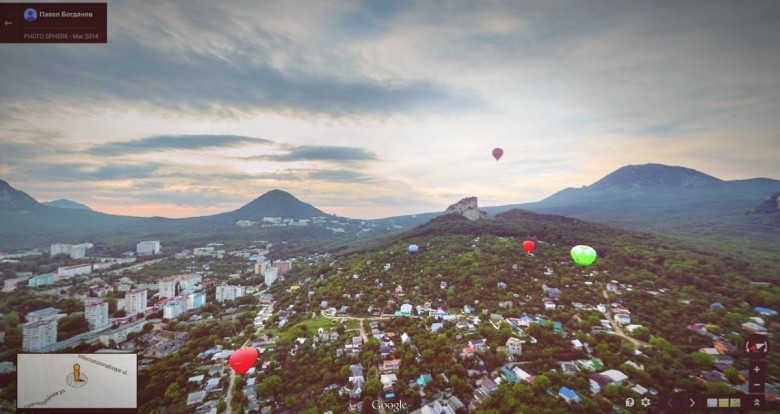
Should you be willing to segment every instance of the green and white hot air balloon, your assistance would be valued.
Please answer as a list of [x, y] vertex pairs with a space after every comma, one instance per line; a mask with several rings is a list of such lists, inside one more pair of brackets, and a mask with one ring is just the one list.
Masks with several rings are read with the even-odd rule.
[[571, 251], [571, 255], [576, 264], [583, 266], [588, 266], [592, 264], [597, 258], [597, 254], [595, 250], [589, 246], [585, 245], [578, 245], [573, 247]]

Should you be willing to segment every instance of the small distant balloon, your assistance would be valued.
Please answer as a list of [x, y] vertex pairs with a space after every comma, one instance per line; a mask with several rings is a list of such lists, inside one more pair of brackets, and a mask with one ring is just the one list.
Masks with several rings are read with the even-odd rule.
[[418, 251], [418, 246], [414, 244], [413, 244], [409, 246], [408, 250], [410, 254], [416, 254]]
[[492, 154], [493, 156], [496, 160], [497, 161], [501, 158], [504, 152], [503, 149], [499, 148], [496, 148], [492, 150]]
[[583, 266], [588, 266], [592, 264], [597, 258], [597, 254], [595, 250], [589, 246], [585, 245], [578, 245], [573, 247], [571, 251], [571, 255], [576, 264]]
[[238, 374], [242, 375], [249, 371], [249, 370], [255, 363], [259, 357], [259, 353], [255, 348], [249, 347], [242, 347], [231, 355], [228, 362], [232, 369]]
[[524, 241], [522, 245], [525, 250], [529, 253], [531, 253], [535, 248], [535, 244], [533, 241], [527, 240], [528, 241]]

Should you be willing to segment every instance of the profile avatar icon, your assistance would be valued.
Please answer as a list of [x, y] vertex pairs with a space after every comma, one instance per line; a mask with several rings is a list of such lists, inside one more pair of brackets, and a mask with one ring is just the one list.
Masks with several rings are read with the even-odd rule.
[[34, 22], [37, 18], [37, 12], [34, 8], [29, 8], [25, 10], [24, 14], [24, 18], [29, 22]]

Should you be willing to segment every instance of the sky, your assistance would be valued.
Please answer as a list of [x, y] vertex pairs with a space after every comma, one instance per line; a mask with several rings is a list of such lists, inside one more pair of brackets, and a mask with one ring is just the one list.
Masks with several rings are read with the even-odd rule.
[[[439, 211], [467, 196], [478, 196], [480, 207], [538, 201], [564, 188], [589, 185], [623, 165], [653, 163], [684, 166], [727, 180], [761, 177], [780, 179], [780, 2], [726, 0], [627, 2], [601, 1], [315, 1], [123, 1], [108, 1], [108, 44], [0, 44], [0, 178], [40, 201], [68, 198], [105, 213], [141, 216], [191, 217], [234, 210], [272, 189], [282, 189], [330, 214], [366, 219]], [[490, 154], [494, 146], [505, 149], [498, 163]]]

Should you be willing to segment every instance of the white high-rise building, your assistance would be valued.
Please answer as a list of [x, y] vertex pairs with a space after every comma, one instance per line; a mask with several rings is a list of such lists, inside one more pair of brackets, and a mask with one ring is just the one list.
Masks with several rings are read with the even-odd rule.
[[22, 349], [26, 352], [31, 352], [40, 350], [57, 342], [57, 317], [31, 322], [23, 324], [23, 340]]
[[196, 287], [196, 285], [202, 283], [202, 276], [198, 274], [187, 274], [185, 275], [179, 275], [180, 279], [179, 283], [182, 290], [192, 289]]
[[59, 312], [59, 310], [55, 308], [50, 307], [27, 313], [25, 316], [25, 319], [28, 323], [40, 321], [49, 319], [56, 318]]
[[265, 279], [265, 284], [270, 287], [275, 280], [277, 280], [278, 274], [278, 269], [275, 267], [268, 267], [266, 270], [264, 275]]
[[206, 302], [206, 295], [203, 291], [198, 293], [190, 294], [187, 301], [187, 309], [192, 310], [197, 309], [203, 306]]
[[135, 315], [139, 313], [144, 312], [147, 306], [147, 290], [142, 290], [136, 289], [127, 293], [125, 299], [125, 308], [127, 316]]
[[91, 330], [107, 327], [111, 324], [108, 315], [108, 303], [101, 301], [95, 301], [85, 305], [85, 317], [89, 324]]
[[161, 299], [168, 298], [172, 298], [176, 296], [175, 288], [177, 283], [176, 277], [167, 277], [159, 281], [159, 298]]
[[136, 249], [137, 254], [141, 255], [160, 254], [160, 241], [144, 241], [137, 244], [137, 251]]
[[260, 275], [264, 275], [266, 270], [268, 266], [268, 262], [259, 262], [255, 264], [255, 274]]
[[163, 319], [173, 319], [184, 313], [188, 310], [187, 305], [188, 302], [186, 297], [179, 297], [167, 303], [163, 306]]
[[229, 300], [234, 300], [239, 297], [244, 296], [246, 292], [246, 288], [243, 286], [239, 286], [224, 285], [216, 287], [216, 297], [217, 301], [222, 302]]

